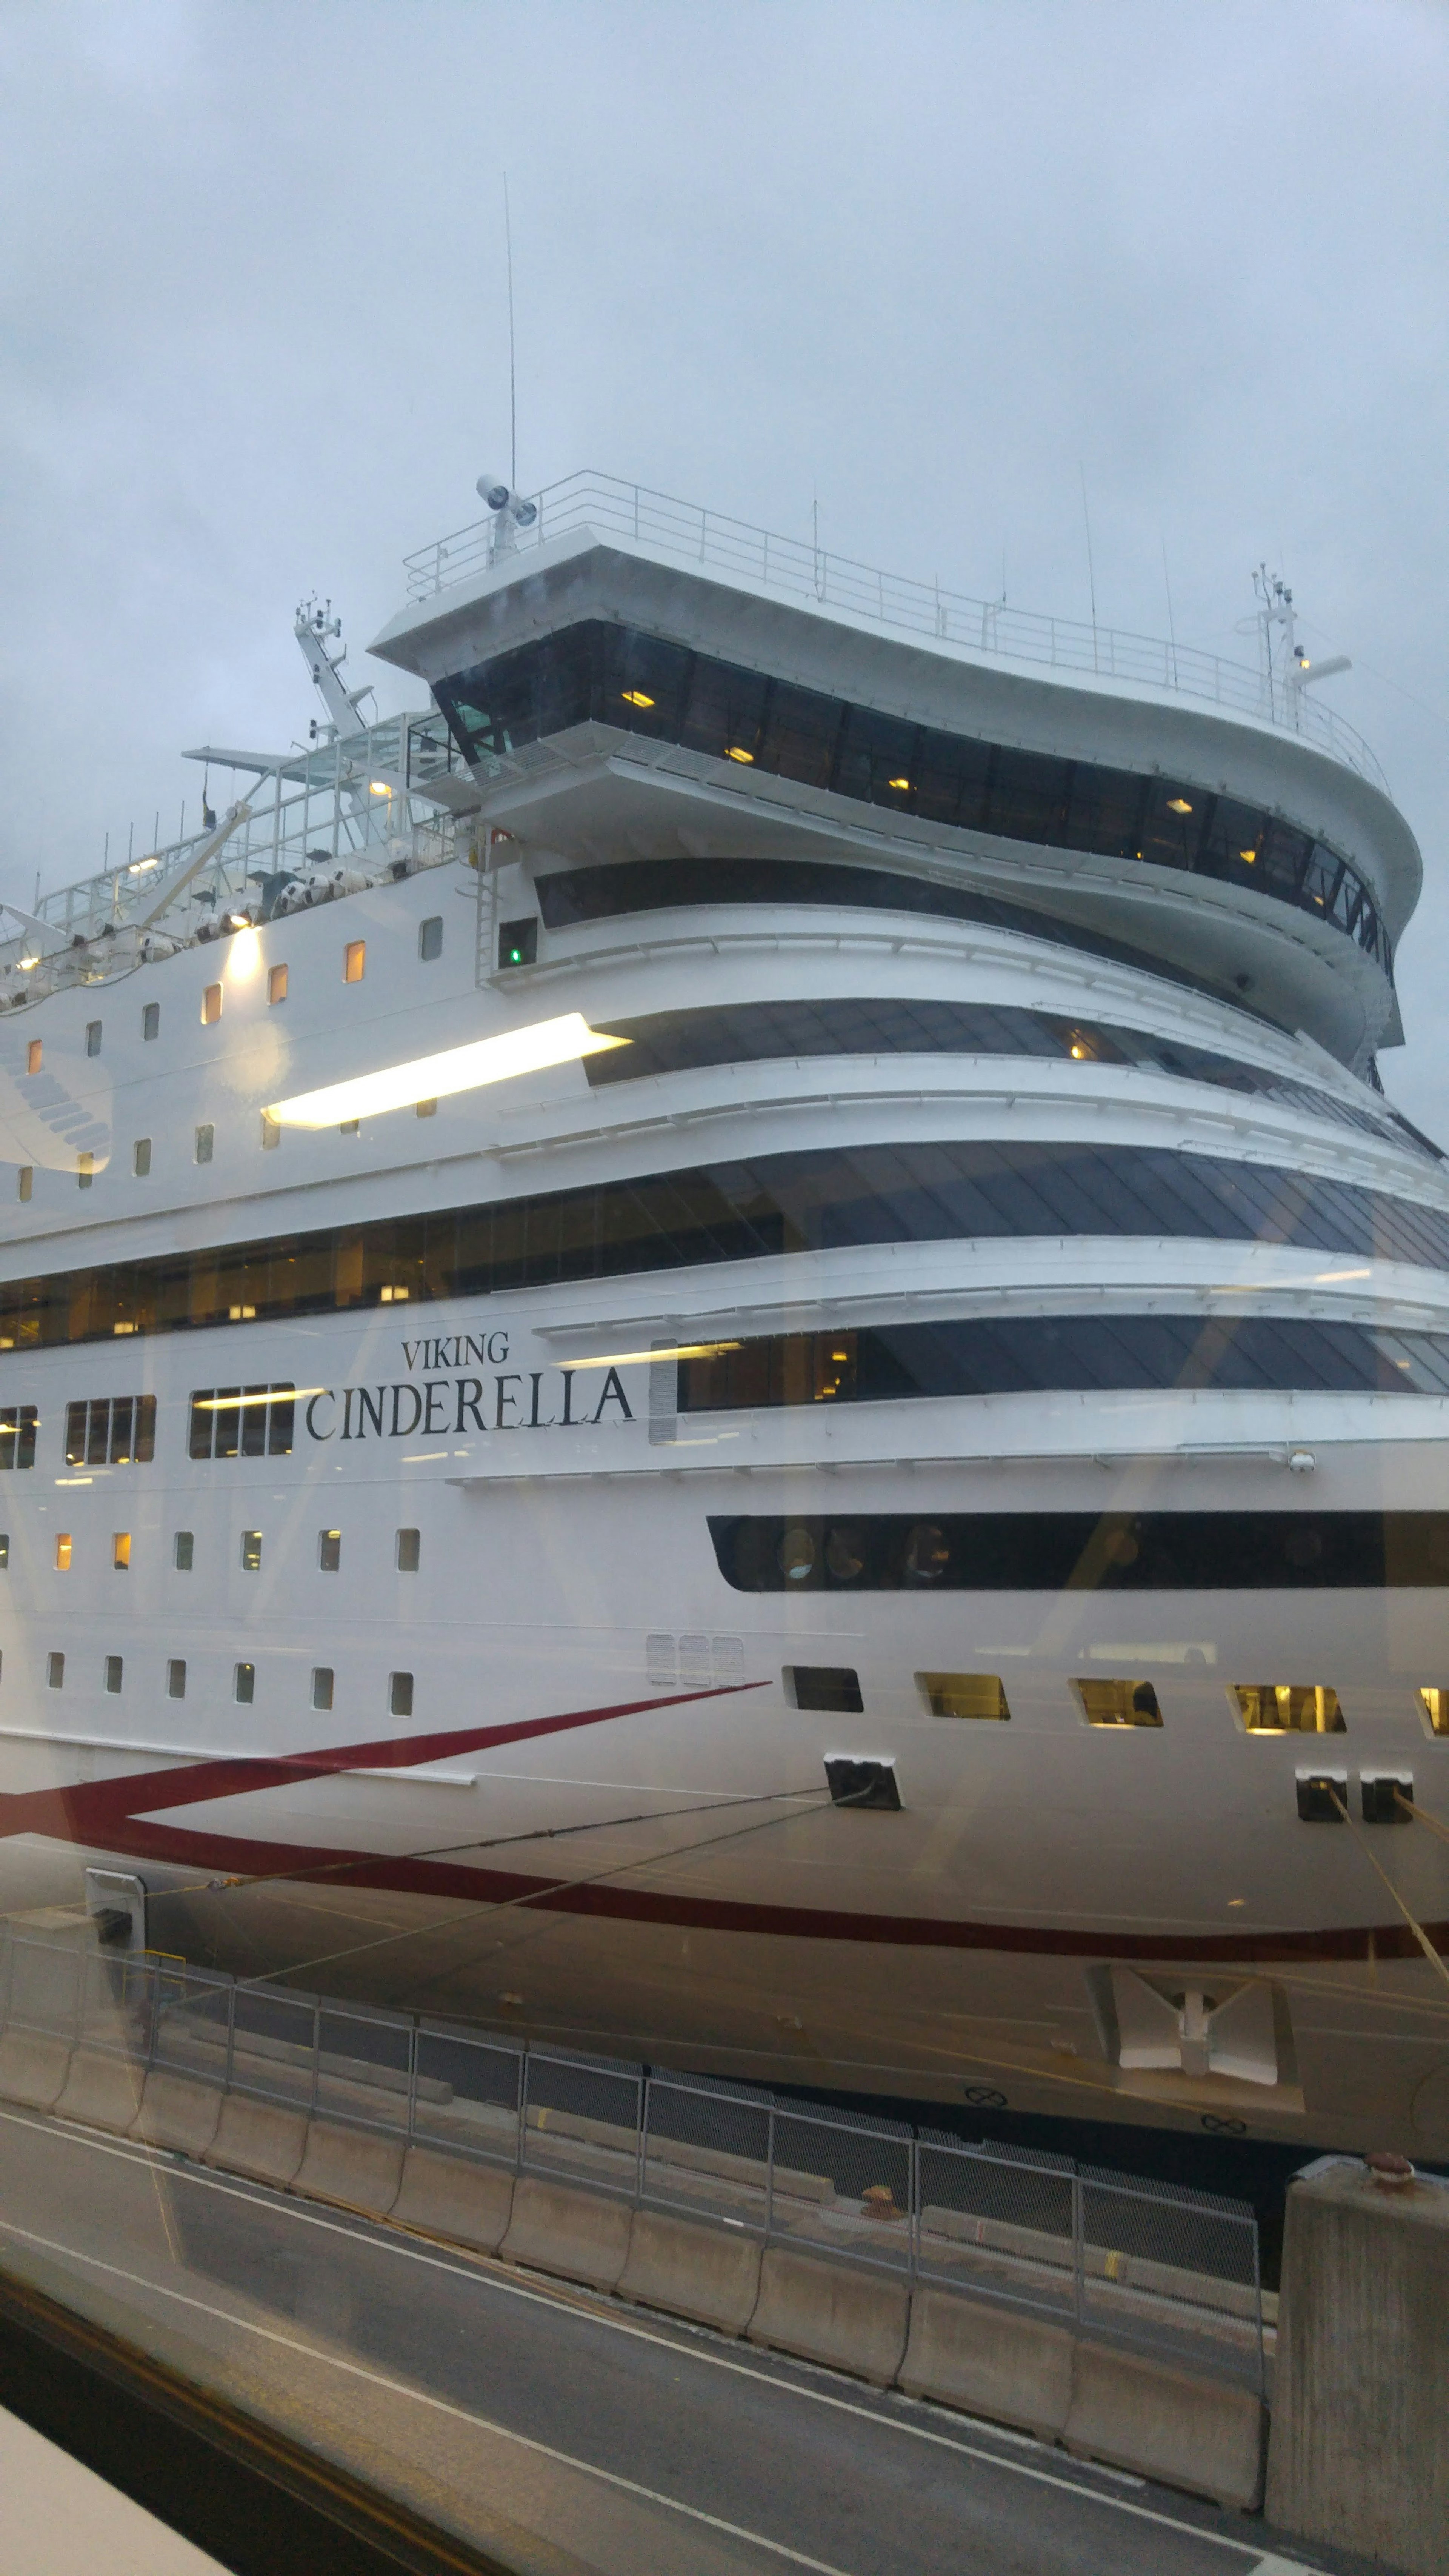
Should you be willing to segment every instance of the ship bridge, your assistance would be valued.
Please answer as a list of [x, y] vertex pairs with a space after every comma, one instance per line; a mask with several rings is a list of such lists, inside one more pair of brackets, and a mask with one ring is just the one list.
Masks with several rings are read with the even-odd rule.
[[1307, 691], [1302, 660], [1277, 667], [1268, 630], [1260, 672], [1168, 644], [976, 601], [904, 580], [606, 478], [583, 474], [538, 496], [525, 527], [497, 515], [409, 558], [410, 603], [375, 639], [373, 653], [427, 680], [476, 786], [484, 825], [566, 865], [542, 881], [543, 927], [709, 901], [847, 905], [977, 919], [1154, 969], [1316, 1042], [1358, 1072], [1402, 1036], [1393, 978], [1394, 948], [1420, 891], [1421, 856], [1366, 743]]

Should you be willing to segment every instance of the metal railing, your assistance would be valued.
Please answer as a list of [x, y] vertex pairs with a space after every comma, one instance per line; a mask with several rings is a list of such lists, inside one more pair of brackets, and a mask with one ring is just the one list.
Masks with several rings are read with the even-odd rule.
[[9, 1931], [0, 1958], [0, 2031], [38, 2033], [326, 2120], [522, 2174], [538, 2174], [817, 2255], [1032, 2313], [1084, 2333], [1150, 2349], [1263, 2389], [1265, 2344], [1257, 2221], [1250, 2205], [1045, 2154], [784, 2097], [756, 2087], [624, 2062], [235, 1979], [164, 1958], [115, 1956], [84, 1940], [56, 1942]]
[[[1311, 697], [1301, 685], [1197, 649], [1081, 621], [1031, 612], [897, 575], [641, 486], [586, 469], [547, 487], [536, 496], [537, 520], [526, 532], [508, 528], [517, 550], [528, 550], [588, 527], [618, 535], [679, 561], [718, 568], [762, 590], [961, 647], [967, 651], [1171, 692], [1264, 721], [1304, 739], [1388, 791], [1382, 768], [1356, 729]], [[408, 596], [419, 602], [476, 577], [511, 557], [498, 549], [499, 522], [491, 516], [462, 528], [404, 558]]]

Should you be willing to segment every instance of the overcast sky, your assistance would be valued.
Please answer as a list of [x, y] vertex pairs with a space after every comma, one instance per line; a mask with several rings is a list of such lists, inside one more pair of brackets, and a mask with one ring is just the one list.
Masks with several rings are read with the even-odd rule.
[[[1252, 660], [1250, 567], [1263, 556], [1292, 582], [1310, 646], [1355, 657], [1324, 695], [1369, 736], [1425, 852], [1426, 890], [1399, 972], [1409, 1045], [1382, 1064], [1393, 1096], [1449, 1143], [1449, 893], [1441, 798], [1449, 725], [1445, 345], [1449, 7], [1435, 0], [589, 0], [39, 0], [0, 6], [0, 191], [3, 756], [0, 889], [23, 899], [82, 873], [197, 808], [185, 744], [286, 745], [317, 711], [289, 629], [296, 600], [315, 586], [342, 609], [358, 684], [365, 642], [402, 600], [401, 554], [477, 515], [474, 476], [508, 454], [507, 326], [501, 174], [510, 173], [518, 321], [520, 481], [535, 487], [588, 464], [804, 537], [818, 495], [822, 544], [958, 588], [1086, 616], [1085, 473], [1101, 622], [1165, 633], [1164, 551], [1178, 638]], [[376, 665], [383, 706], [413, 694]]]

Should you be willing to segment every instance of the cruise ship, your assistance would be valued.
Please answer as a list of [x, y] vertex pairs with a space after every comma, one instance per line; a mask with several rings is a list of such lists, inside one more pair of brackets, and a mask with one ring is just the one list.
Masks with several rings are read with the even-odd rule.
[[204, 744], [201, 830], [37, 901], [0, 954], [0, 1827], [32, 1890], [84, 1883], [103, 1940], [578, 2047], [764, 2083], [1449, 2156], [1449, 1169], [1383, 1096], [1375, 1058], [1402, 1040], [1393, 964], [1420, 888], [1420, 852], [1369, 751], [1320, 695], [1282, 583], [1261, 577], [1256, 668], [907, 581], [593, 473], [526, 497], [484, 476], [480, 520], [418, 554], [372, 654], [427, 688], [416, 712], [368, 722], [328, 605], [295, 625], [319, 711], [300, 749]]

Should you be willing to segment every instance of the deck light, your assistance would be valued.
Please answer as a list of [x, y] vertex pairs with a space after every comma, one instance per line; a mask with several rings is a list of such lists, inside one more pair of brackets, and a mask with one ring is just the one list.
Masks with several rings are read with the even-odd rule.
[[158, 855], [149, 855], [131, 864], [128, 869], [128, 873], [133, 876], [138, 876], [157, 867], [160, 863]]
[[628, 689], [620, 693], [624, 702], [640, 709], [652, 708], [655, 704], [654, 698], [640, 690]]
[[731, 745], [726, 747], [726, 756], [735, 761], [743, 764], [752, 765], [754, 760], [754, 753], [741, 746]]
[[385, 782], [372, 780], [369, 784], [369, 791], [373, 796], [389, 797], [393, 793], [391, 786]]
[[477, 1088], [631, 1043], [593, 1030], [580, 1013], [573, 1013], [336, 1083], [270, 1106], [265, 1114], [275, 1123], [317, 1129]]
[[1168, 809], [1179, 814], [1189, 814], [1193, 809], [1190, 802], [1179, 796], [1168, 800]]
[[1080, 1043], [1075, 1043], [1071, 1046], [1070, 1053], [1072, 1058], [1078, 1060], [1086, 1060], [1088, 1051], [1085, 1046]]

